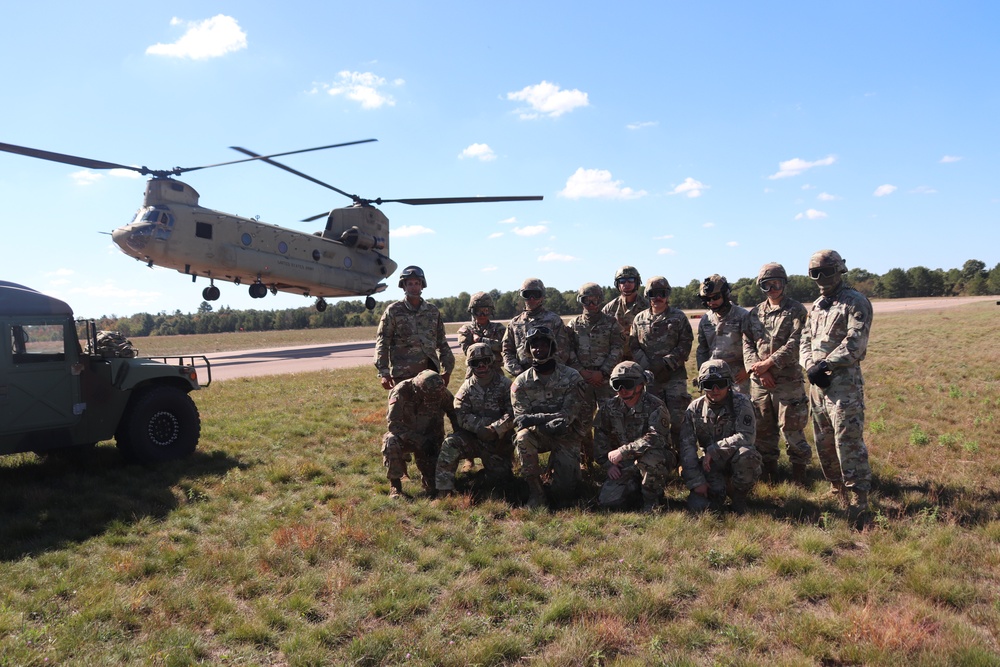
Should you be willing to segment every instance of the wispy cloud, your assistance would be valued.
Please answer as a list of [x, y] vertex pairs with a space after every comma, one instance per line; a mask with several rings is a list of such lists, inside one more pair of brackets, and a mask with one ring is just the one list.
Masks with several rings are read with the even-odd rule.
[[491, 234], [486, 238], [489, 240], [495, 239], [503, 236], [505, 235], [501, 232], [496, 232]]
[[714, 222], [707, 222], [702, 225], [702, 227], [707, 229], [712, 228], [716, 226]]
[[725, 244], [729, 247], [738, 247], [739, 245], [739, 243], [735, 241], [730, 241]]
[[873, 196], [878, 197], [882, 197], [891, 194], [897, 190], [897, 186], [889, 184], [884, 184], [877, 187], [875, 191], [873, 192]]
[[657, 254], [662, 255], [675, 255], [678, 253], [673, 248], [660, 248], [657, 252]]
[[622, 181], [612, 179], [611, 171], [596, 169], [585, 169], [581, 167], [572, 175], [568, 178], [565, 188], [557, 194], [570, 199], [593, 198], [620, 199], [634, 199], [647, 195], [646, 191], [642, 190], [637, 191], [627, 187], [622, 187]]
[[510, 217], [499, 221], [499, 224], [515, 224], [517, 221], [516, 217]]
[[640, 122], [635, 122], [627, 124], [626, 128], [630, 130], [637, 130], [652, 127], [658, 126], [658, 121], [642, 121]]
[[779, 162], [779, 171], [769, 176], [768, 179], [780, 179], [795, 176], [815, 167], [822, 166], [827, 166], [833, 164], [836, 160], [835, 156], [831, 155], [825, 158], [811, 162], [798, 158], [794, 158], [790, 160]]
[[393, 235], [399, 238], [416, 236], [430, 234], [435, 234], [434, 230], [428, 228], [421, 225], [405, 225], [393, 230]]
[[665, 235], [654, 237], [653, 236], [654, 240], [665, 240], [674, 238], [674, 235], [670, 234], [666, 235]]
[[710, 189], [710, 187], [690, 177], [689, 177], [684, 180], [684, 182], [676, 186], [669, 194], [673, 195], [682, 194], [690, 198], [699, 198], [704, 190]]
[[458, 158], [474, 158], [483, 161], [491, 161], [496, 159], [496, 156], [494, 152], [487, 144], [473, 143], [462, 151]]
[[545, 262], [556, 261], [563, 262], [576, 261], [579, 259], [570, 255], [561, 254], [553, 252], [550, 252], [546, 254], [538, 257], [538, 261]]
[[929, 186], [921, 185], [910, 191], [910, 193], [915, 194], [935, 194], [939, 191]]
[[[336, 79], [330, 83], [322, 83], [314, 84], [314, 88], [309, 92], [314, 93], [321, 91], [326, 92], [332, 96], [342, 95], [351, 100], [359, 103], [363, 109], [375, 109], [385, 106], [395, 106], [395, 100], [392, 96], [383, 90], [388, 84], [386, 79], [371, 72], [356, 72], [344, 70], [338, 73]], [[396, 79], [390, 84], [397, 87], [406, 83], [401, 79]]]
[[521, 119], [532, 119], [541, 116], [545, 116], [553, 118], [558, 117], [575, 109], [589, 105], [588, 94], [577, 89], [569, 90], [562, 90], [559, 85], [544, 81], [532, 86], [528, 86], [519, 91], [506, 93], [508, 100], [528, 103], [530, 110], [521, 109], [517, 110]]
[[103, 179], [104, 175], [87, 170], [82, 170], [70, 173], [70, 177], [77, 185], [84, 186], [89, 186]]
[[817, 220], [827, 218], [828, 214], [824, 212], [814, 209], [809, 209], [802, 213], [797, 214], [794, 219], [797, 220], [807, 219], [810, 220]]
[[483, 272], [494, 272], [498, 270], [498, 267], [494, 265], [484, 267], [484, 268], [480, 270]]
[[823, 192], [817, 195], [817, 199], [821, 201], [833, 201], [841, 199], [840, 197], [835, 195]]
[[545, 225], [532, 225], [534, 226], [516, 227], [512, 230], [514, 234], [521, 236], [534, 236], [548, 232], [548, 227]]
[[957, 162], [963, 159], [961, 156], [944, 155], [940, 160], [940, 163], [952, 163]]
[[202, 21], [187, 22], [175, 17], [171, 21], [171, 25], [186, 25], [188, 30], [176, 41], [169, 44], [159, 43], [149, 46], [144, 53], [151, 55], [198, 60], [218, 57], [247, 48], [247, 36], [233, 17], [220, 14]]

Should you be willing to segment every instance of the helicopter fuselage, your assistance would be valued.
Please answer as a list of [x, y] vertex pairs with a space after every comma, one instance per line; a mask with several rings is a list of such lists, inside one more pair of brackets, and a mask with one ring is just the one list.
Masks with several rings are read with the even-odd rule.
[[319, 297], [367, 296], [386, 290], [386, 284], [380, 281], [395, 272], [397, 264], [388, 257], [388, 221], [380, 211], [370, 206], [355, 206], [331, 211], [325, 231], [312, 234], [205, 208], [199, 205], [199, 195], [192, 187], [173, 178], [156, 177], [148, 180], [143, 203], [132, 222], [115, 230], [112, 235], [114, 241], [124, 253], [150, 265], [174, 269], [184, 274], [231, 282], [263, 285], [268, 289]]

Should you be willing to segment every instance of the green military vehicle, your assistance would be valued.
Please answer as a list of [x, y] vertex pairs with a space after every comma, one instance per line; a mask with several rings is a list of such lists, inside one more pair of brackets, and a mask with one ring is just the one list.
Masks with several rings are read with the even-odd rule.
[[71, 308], [64, 302], [24, 286], [0, 280], [0, 454], [31, 452], [42, 454], [72, 451], [114, 438], [120, 451], [129, 461], [152, 464], [190, 455], [196, 448], [200, 434], [200, 416], [189, 392], [200, 388], [195, 362], [205, 367], [209, 384], [211, 380], [210, 364], [204, 356], [148, 358], [136, 357], [131, 345], [118, 338], [118, 344], [107, 344], [108, 336], [99, 336], [93, 321], [75, 320]]

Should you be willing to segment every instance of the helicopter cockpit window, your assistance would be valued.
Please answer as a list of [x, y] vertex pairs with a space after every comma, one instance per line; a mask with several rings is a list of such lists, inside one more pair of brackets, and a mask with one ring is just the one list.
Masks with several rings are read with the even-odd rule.
[[65, 346], [64, 325], [38, 323], [40, 324], [24, 324], [12, 325], [10, 333], [13, 360], [15, 364], [61, 361], [65, 361]]
[[209, 239], [209, 240], [213, 238], [213, 229], [212, 224], [203, 222], [196, 222], [196, 237], [200, 238]]

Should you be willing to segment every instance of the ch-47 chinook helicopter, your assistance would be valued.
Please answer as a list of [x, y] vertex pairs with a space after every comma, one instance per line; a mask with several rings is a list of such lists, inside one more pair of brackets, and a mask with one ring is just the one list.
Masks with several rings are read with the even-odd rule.
[[[201, 294], [206, 301], [218, 300], [220, 293], [216, 280], [249, 285], [250, 297], [259, 298], [282, 291], [316, 298], [315, 306], [320, 312], [327, 308], [325, 297], [366, 296], [365, 306], [372, 310], [376, 305], [372, 295], [384, 291], [387, 286], [382, 280], [394, 272], [398, 264], [388, 257], [389, 220], [375, 205], [392, 202], [415, 205], [542, 200], [539, 196], [462, 197], [403, 199], [366, 199], [346, 192], [275, 161], [276, 157], [376, 141], [369, 139], [262, 156], [242, 147], [230, 147], [250, 157], [204, 166], [155, 170], [0, 143], [1, 151], [93, 169], [126, 169], [148, 176], [143, 203], [131, 223], [114, 230], [111, 237], [124, 253], [151, 266], [169, 267], [192, 277], [192, 282], [201, 275], [210, 281]], [[352, 199], [353, 205], [303, 219], [308, 222], [327, 217], [325, 230], [312, 234], [202, 207], [196, 190], [173, 177], [187, 172], [251, 161], [263, 161]]]

